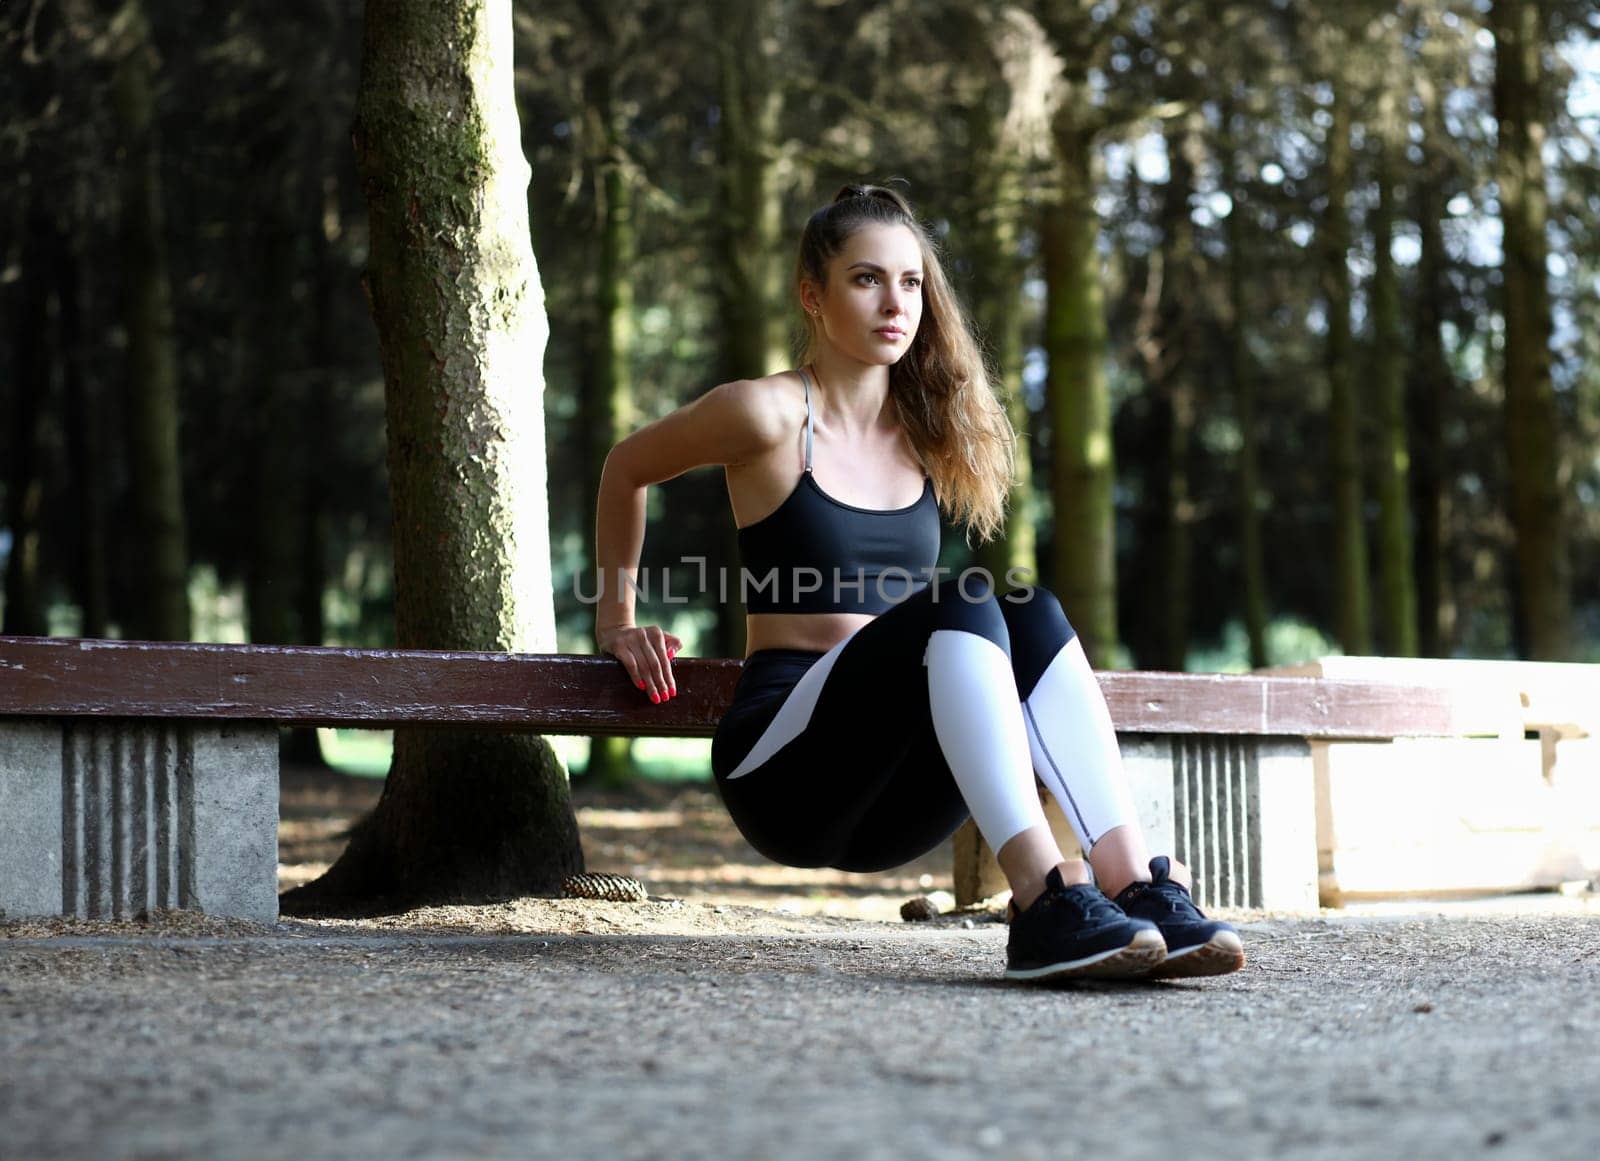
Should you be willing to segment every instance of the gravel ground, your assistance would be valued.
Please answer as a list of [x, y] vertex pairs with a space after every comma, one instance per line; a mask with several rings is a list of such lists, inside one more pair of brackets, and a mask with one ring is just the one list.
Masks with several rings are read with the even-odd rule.
[[1504, 1157], [1591, 1160], [1600, 1155], [1600, 921], [1590, 912], [1525, 916], [1251, 918], [1242, 924], [1251, 966], [1222, 980], [1028, 989], [999, 983], [1005, 928], [973, 919], [918, 925], [791, 915], [697, 902], [619, 904], [525, 901], [488, 908], [439, 909], [381, 923], [287, 921], [267, 930], [190, 918], [136, 926], [0, 927], [0, 1155], [10, 1161], [56, 1158], [855, 1158]]

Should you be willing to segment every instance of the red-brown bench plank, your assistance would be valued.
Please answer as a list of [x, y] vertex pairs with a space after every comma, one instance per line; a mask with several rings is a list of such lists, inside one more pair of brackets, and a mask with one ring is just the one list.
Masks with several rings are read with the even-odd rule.
[[[679, 695], [663, 705], [650, 705], [629, 682], [619, 663], [609, 657], [116, 641], [57, 638], [0, 637], [0, 716], [91, 716], [260, 720], [301, 726], [381, 727], [421, 724], [520, 729], [555, 735], [710, 736], [730, 700], [740, 672], [738, 661], [680, 658], [673, 664]], [[1460, 717], [1449, 689], [1277, 675], [1209, 675], [1154, 672], [1102, 672], [1098, 675], [1118, 731], [1360, 739], [1456, 733]]]

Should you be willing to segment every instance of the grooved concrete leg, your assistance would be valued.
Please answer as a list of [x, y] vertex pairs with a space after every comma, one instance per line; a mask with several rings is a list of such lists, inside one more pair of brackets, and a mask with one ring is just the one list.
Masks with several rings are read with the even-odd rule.
[[128, 918], [148, 909], [195, 909], [209, 914], [269, 922], [276, 921], [277, 739], [275, 727], [262, 723], [225, 724], [95, 719], [0, 722], [0, 907], [10, 917], [63, 915], [96, 918]]
[[1173, 735], [1163, 739], [1171, 749], [1174, 813], [1174, 850], [1193, 872], [1195, 898], [1201, 905], [1300, 911], [1317, 908], [1316, 782], [1308, 744], [1303, 738]]
[[[1152, 854], [1169, 853], [1191, 868], [1196, 901], [1205, 906], [1300, 911], [1318, 908], [1316, 783], [1309, 744], [1302, 738], [1119, 734], [1124, 769], [1137, 815]], [[974, 903], [1006, 889], [995, 860], [970, 821], [955, 838], [955, 885], [958, 904]], [[1078, 848], [1065, 819], [1047, 803], [1047, 818], [1069, 856]]]

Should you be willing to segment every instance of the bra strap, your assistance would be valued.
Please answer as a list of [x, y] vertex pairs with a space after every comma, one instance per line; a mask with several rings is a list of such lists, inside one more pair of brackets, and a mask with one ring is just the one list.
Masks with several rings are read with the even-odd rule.
[[809, 474], [812, 470], [813, 430], [812, 423], [812, 412], [810, 398], [810, 378], [802, 367], [798, 371], [805, 387], [806, 409], [807, 407], [804, 461], [804, 471]]

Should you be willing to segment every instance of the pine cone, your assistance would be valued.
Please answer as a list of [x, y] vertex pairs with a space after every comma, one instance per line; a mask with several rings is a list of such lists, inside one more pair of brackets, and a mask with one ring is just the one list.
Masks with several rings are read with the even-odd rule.
[[565, 895], [571, 897], [620, 902], [641, 902], [647, 900], [647, 893], [643, 884], [637, 880], [620, 875], [596, 873], [581, 873], [565, 878], [563, 885]]

